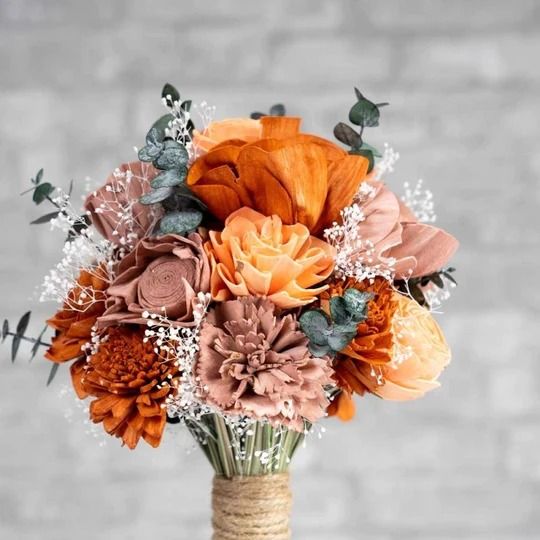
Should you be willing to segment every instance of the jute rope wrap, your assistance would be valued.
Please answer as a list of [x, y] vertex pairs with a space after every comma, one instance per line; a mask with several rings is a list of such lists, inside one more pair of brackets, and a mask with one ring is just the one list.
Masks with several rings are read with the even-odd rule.
[[289, 488], [289, 477], [288, 473], [270, 475], [235, 477], [230, 479], [220, 476], [215, 476], [213, 482], [212, 501], [213, 517], [212, 521], [214, 531], [213, 540], [290, 540], [289, 520], [292, 501], [292, 497]]

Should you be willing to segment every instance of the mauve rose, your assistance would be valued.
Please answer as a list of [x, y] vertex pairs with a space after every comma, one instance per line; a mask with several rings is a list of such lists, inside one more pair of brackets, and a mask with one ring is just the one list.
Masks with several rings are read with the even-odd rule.
[[159, 218], [157, 207], [144, 205], [138, 202], [139, 198], [151, 190], [150, 183], [156, 176], [158, 172], [151, 164], [135, 161], [123, 164], [112, 173], [102, 187], [88, 195], [85, 202], [85, 209], [89, 212], [92, 223], [104, 238], [117, 245], [133, 246], [140, 239], [150, 232]]
[[146, 311], [165, 315], [171, 320], [182, 326], [189, 326], [193, 324], [193, 302], [198, 292], [208, 292], [210, 288], [210, 267], [208, 258], [203, 248], [203, 241], [199, 234], [193, 232], [187, 238], [172, 234], [156, 237], [143, 238], [134, 250], [120, 261], [116, 277], [107, 291], [109, 297], [106, 313], [97, 321], [100, 327], [121, 323], [145, 324], [146, 320], [141, 314]]

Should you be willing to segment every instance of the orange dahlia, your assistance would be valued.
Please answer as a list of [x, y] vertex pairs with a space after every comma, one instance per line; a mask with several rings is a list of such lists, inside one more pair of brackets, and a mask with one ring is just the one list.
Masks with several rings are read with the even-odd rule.
[[329, 313], [330, 298], [343, 295], [344, 291], [349, 288], [355, 288], [364, 292], [371, 292], [373, 296], [368, 305], [367, 318], [362, 322], [358, 324], [356, 337], [336, 356], [334, 367], [336, 381], [342, 392], [332, 403], [329, 409], [329, 414], [336, 414], [346, 421], [354, 416], [354, 404], [352, 400], [352, 392], [362, 395], [372, 387], [372, 380], [381, 375], [381, 367], [390, 363], [392, 359], [393, 345], [392, 318], [397, 308], [397, 302], [393, 295], [393, 291], [389, 282], [382, 278], [376, 278], [372, 284], [368, 281], [360, 282], [350, 278], [330, 284], [329, 288], [321, 294], [321, 308]]
[[[188, 174], [187, 182], [191, 189], [208, 207], [212, 214], [222, 221], [242, 207], [249, 207], [267, 216], [278, 215], [284, 224], [302, 223], [315, 235], [339, 218], [340, 210], [350, 204], [360, 184], [366, 177], [369, 162], [366, 158], [356, 155], [349, 155], [346, 151], [329, 141], [319, 137], [299, 132], [300, 119], [291, 117], [263, 117], [246, 132], [245, 123], [229, 124], [225, 130], [220, 130], [220, 135], [227, 134], [229, 138], [216, 145], [206, 144], [209, 151], [194, 162]], [[262, 126], [260, 136], [255, 140], [258, 126]], [[208, 129], [210, 140], [212, 133], [212, 124]]]
[[69, 293], [63, 308], [47, 321], [47, 324], [56, 330], [56, 336], [52, 338], [51, 346], [44, 356], [54, 362], [61, 363], [83, 356], [82, 347], [90, 341], [92, 329], [98, 319], [105, 311], [107, 296], [105, 292], [109, 285], [107, 271], [101, 266], [92, 271], [82, 270], [75, 286]]
[[141, 437], [153, 447], [157, 447], [160, 443], [166, 422], [165, 399], [172, 389], [169, 381], [175, 374], [177, 369], [174, 362], [165, 360], [156, 353], [152, 341], [144, 341], [144, 329], [140, 327], [121, 326], [109, 328], [97, 350], [87, 361], [81, 360], [73, 365], [71, 371], [73, 384], [78, 396], [82, 399], [91, 396], [95, 398], [90, 405], [90, 418], [95, 423], [103, 422], [104, 429], [110, 434], [122, 439], [124, 443], [131, 449], [135, 448]]

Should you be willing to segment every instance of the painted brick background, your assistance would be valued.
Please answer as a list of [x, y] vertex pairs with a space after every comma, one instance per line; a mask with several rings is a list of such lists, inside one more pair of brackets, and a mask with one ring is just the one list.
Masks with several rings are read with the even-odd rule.
[[[346, 117], [355, 84], [377, 100], [390, 101], [378, 130], [370, 130], [370, 143], [390, 143], [403, 156], [388, 183], [398, 191], [404, 180], [423, 178], [435, 194], [440, 222], [463, 242], [455, 263], [460, 284], [440, 320], [454, 349], [454, 361], [443, 377], [444, 386], [421, 401], [401, 405], [366, 399], [358, 404], [358, 418], [347, 426], [328, 421], [328, 434], [320, 441], [312, 441], [294, 462], [294, 538], [301, 540], [532, 540], [540, 537], [540, 370], [539, 326], [540, 198], [540, 3], [535, 0], [408, 0], [355, 1], [351, 0], [199, 0], [195, 1], [147, 0], [0, 0], [0, 219], [2, 230], [0, 266], [0, 311], [14, 320], [33, 302], [32, 291], [59, 256], [62, 237], [26, 224], [39, 213], [18, 195], [41, 165], [53, 182], [103, 180], [116, 165], [133, 157], [132, 145], [140, 145], [149, 124], [160, 111], [159, 92], [164, 81], [176, 82], [184, 95], [216, 104], [219, 116], [242, 115], [283, 100], [291, 113], [304, 116], [306, 129], [329, 135], [335, 122]], [[210, 469], [196, 451], [188, 456], [189, 439], [184, 435], [171, 436], [160, 449], [129, 452], [110, 440], [103, 446], [82, 421], [83, 415], [69, 396], [58, 397], [67, 378], [63, 372], [49, 390], [43, 386], [50, 366], [37, 358], [31, 366], [22, 358], [11, 366], [7, 347], [0, 357], [0, 538], [8, 540], [136, 540], [145, 538], [208, 539]], [[34, 322], [48, 314], [53, 306], [37, 305]]]

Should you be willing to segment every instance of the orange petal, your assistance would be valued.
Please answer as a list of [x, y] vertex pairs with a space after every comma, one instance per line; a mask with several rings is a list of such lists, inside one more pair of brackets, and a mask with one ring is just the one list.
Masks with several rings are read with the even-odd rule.
[[260, 119], [263, 128], [262, 133], [262, 139], [272, 138], [279, 139], [284, 139], [296, 135], [299, 131], [301, 122], [301, 118], [297, 117], [290, 117], [284, 116], [280, 117], [266, 116]]
[[188, 185], [193, 185], [200, 181], [209, 170], [225, 165], [234, 166], [241, 148], [234, 145], [224, 145], [214, 149], [209, 152], [195, 161], [190, 168], [187, 177], [186, 181]]
[[251, 146], [247, 146], [242, 149], [238, 159], [239, 183], [245, 187], [254, 203], [254, 207], [266, 216], [277, 215], [281, 218], [284, 223], [291, 224], [295, 222], [292, 202], [286, 190], [272, 173], [269, 169], [269, 154], [261, 149]]
[[341, 159], [348, 154], [346, 151], [330, 141], [321, 137], [309, 134], [304, 133], [300, 133], [294, 137], [294, 142], [301, 143], [309, 143], [318, 145], [324, 151], [326, 159], [329, 161], [335, 161]]
[[313, 231], [315, 234], [320, 232], [331, 224], [339, 219], [340, 211], [345, 207], [350, 205], [360, 185], [366, 176], [369, 163], [367, 159], [361, 156], [351, 155], [346, 155], [342, 159], [330, 163], [328, 167], [328, 194], [325, 205], [325, 209]]
[[345, 391], [341, 391], [334, 399], [331, 403], [328, 410], [329, 416], [337, 415], [340, 420], [345, 421], [350, 421], [354, 417], [355, 413], [355, 405], [351, 394]]
[[223, 222], [232, 213], [237, 210], [242, 206], [238, 194], [232, 189], [226, 186], [220, 185], [196, 185], [191, 187], [192, 192], [196, 195], [207, 205], [210, 212]]
[[270, 153], [270, 171], [279, 181], [287, 191], [293, 203], [293, 210], [295, 214], [295, 221], [304, 224], [311, 230], [317, 222], [323, 210], [328, 189], [328, 167], [324, 152], [319, 146], [312, 144], [305, 144], [301, 143], [288, 146]]
[[85, 371], [84, 368], [86, 364], [86, 359], [81, 359], [72, 364], [70, 370], [71, 377], [73, 386], [76, 393], [79, 399], [85, 399], [89, 394], [85, 389], [83, 384], [83, 380]]

